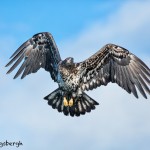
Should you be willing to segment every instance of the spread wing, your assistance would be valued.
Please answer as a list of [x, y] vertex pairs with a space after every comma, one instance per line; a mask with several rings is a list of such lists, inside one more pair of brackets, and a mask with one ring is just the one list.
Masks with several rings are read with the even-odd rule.
[[58, 64], [61, 60], [59, 52], [54, 40], [51, 34], [47, 32], [42, 32], [44, 33], [39, 33], [35, 35], [20, 46], [14, 53], [11, 57], [11, 59], [10, 61], [6, 66], [13, 64], [12, 66], [7, 73], [9, 73], [13, 71], [21, 62], [23, 60], [24, 60], [21, 66], [18, 71], [14, 77], [15, 78], [16, 78], [22, 73], [23, 73], [21, 77], [22, 78], [31, 73], [33, 73], [37, 72], [40, 68], [44, 68], [46, 71], [50, 72], [51, 76], [54, 81], [57, 81]]
[[121, 87], [127, 91], [129, 93], [133, 93], [135, 97], [139, 98], [138, 97], [136, 87], [144, 97], [147, 98], [145, 91], [149, 94], [150, 94], [150, 90], [148, 86], [150, 85], [150, 70], [149, 68], [144, 62], [124, 48], [113, 44], [107, 44], [95, 54], [88, 59], [80, 63], [79, 64], [81, 81], [80, 82], [80, 86], [82, 90], [92, 90], [92, 89], [102, 85], [107, 85], [109, 82], [116, 83]]

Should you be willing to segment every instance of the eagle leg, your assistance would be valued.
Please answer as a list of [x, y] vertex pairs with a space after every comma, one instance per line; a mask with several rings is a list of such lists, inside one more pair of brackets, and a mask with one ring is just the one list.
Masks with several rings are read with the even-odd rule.
[[73, 98], [71, 98], [70, 97], [69, 102], [65, 96], [64, 97], [63, 103], [65, 107], [69, 107], [67, 106], [72, 107], [74, 103], [73, 102]]
[[63, 102], [64, 106], [67, 107], [68, 107], [69, 104], [67, 99], [65, 98], [67, 97], [64, 97]]
[[72, 97], [69, 101], [69, 107], [72, 107], [74, 103], [73, 104], [73, 100]]

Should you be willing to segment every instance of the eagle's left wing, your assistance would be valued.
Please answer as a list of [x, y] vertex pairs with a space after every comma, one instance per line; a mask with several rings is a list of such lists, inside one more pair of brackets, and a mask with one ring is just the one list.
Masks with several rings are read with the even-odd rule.
[[139, 98], [138, 97], [137, 93], [136, 88], [137, 87], [141, 94], [146, 98], [147, 98], [145, 91], [149, 94], [150, 94], [150, 90], [148, 86], [149, 84], [150, 86], [150, 69], [146, 65], [144, 62], [124, 48], [113, 44], [107, 44], [95, 54], [88, 59], [80, 63], [79, 62], [80, 78], [80, 86], [83, 91], [86, 90], [92, 90], [92, 89], [102, 85], [107, 85], [109, 82], [116, 83], [121, 87], [127, 91], [129, 93], [133, 93], [135, 97]]
[[9, 73], [13, 71], [21, 62], [23, 59], [24, 61], [16, 74], [14, 78], [16, 78], [22, 73], [23, 73], [21, 77], [22, 78], [31, 73], [33, 73], [37, 72], [40, 68], [44, 68], [46, 71], [50, 72], [51, 76], [54, 81], [57, 81], [58, 65], [58, 64], [61, 60], [61, 58], [57, 47], [53, 38], [51, 34], [47, 32], [43, 32], [35, 35], [20, 46], [14, 53], [11, 57], [11, 58], [10, 62], [6, 65], [6, 67], [12, 64], [13, 64], [12, 66], [7, 73]]

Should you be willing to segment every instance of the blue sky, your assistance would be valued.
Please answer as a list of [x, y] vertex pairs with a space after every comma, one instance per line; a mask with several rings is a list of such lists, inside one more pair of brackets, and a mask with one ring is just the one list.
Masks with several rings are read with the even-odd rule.
[[53, 1], [46, 0], [44, 1], [34, 1], [36, 0], [30, 1], [31, 0], [23, 1], [19, 1], [15, 0], [17, 1], [9, 1], [9, 3], [6, 1], [1, 2], [1, 18], [5, 24], [11, 25], [10, 30], [3, 30], [3, 34], [9, 33], [17, 34], [19, 34], [15, 32], [20, 29], [11, 30], [16, 25], [20, 26], [20, 28], [25, 26], [29, 31], [25, 34], [28, 35], [43, 31], [49, 31], [50, 28], [52, 33], [57, 37], [56, 39], [66, 38], [71, 35], [82, 30], [87, 26], [91, 24], [92, 21], [101, 19], [105, 20], [106, 16], [113, 11], [113, 7], [116, 7], [120, 5], [119, 1], [113, 2], [103, 2], [97, 1], [99, 0], [89, 1], [83, 0], [80, 2], [65, 0], [67, 1], [57, 1], [59, 0]]
[[[43, 70], [38, 71], [38, 73], [30, 75], [23, 80], [20, 79], [12, 80], [16, 70], [10, 75], [5, 75], [8, 68], [4, 67], [12, 53], [25, 41], [33, 35], [39, 32], [45, 31], [52, 32], [63, 59], [66, 57], [71, 56], [75, 58], [75, 61], [81, 61], [89, 57], [107, 43], [115, 43], [128, 49], [139, 57], [150, 67], [150, 44], [149, 40], [150, 34], [150, 2], [145, 0], [129, 1], [128, 0], [122, 1], [114, 1], [86, 0], [70, 2], [72, 1], [42, 1], [30, 0], [22, 1], [16, 0], [14, 1], [4, 1], [0, 2], [0, 44], [1, 48], [0, 65], [0, 89], [1, 93], [0, 102], [0, 143], [6, 140], [11, 141], [21, 141], [24, 145], [17, 149], [26, 150], [30, 150], [34, 149], [41, 150], [41, 148], [46, 150], [50, 149], [57, 150], [63, 149], [70, 150], [80, 150], [84, 149], [91, 150], [95, 149], [110, 150], [149, 150], [150, 146], [150, 95], [146, 101], [139, 93], [139, 100], [135, 99], [133, 95], [129, 95], [115, 84], [110, 84], [106, 87], [101, 87], [88, 93], [93, 99], [97, 100], [100, 104], [96, 109], [89, 114], [76, 118], [66, 117], [47, 105], [43, 98], [57, 88], [57, 84], [52, 81], [48, 73]], [[15, 149], [17, 147], [3, 147], [3, 149]]]

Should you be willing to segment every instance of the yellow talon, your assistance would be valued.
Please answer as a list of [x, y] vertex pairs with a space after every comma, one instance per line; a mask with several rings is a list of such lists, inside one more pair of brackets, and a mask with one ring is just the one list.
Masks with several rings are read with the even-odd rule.
[[73, 105], [73, 101], [72, 97], [69, 101], [69, 106], [72, 107]]
[[68, 102], [65, 96], [63, 102], [63, 103], [66, 108], [68, 106]]

